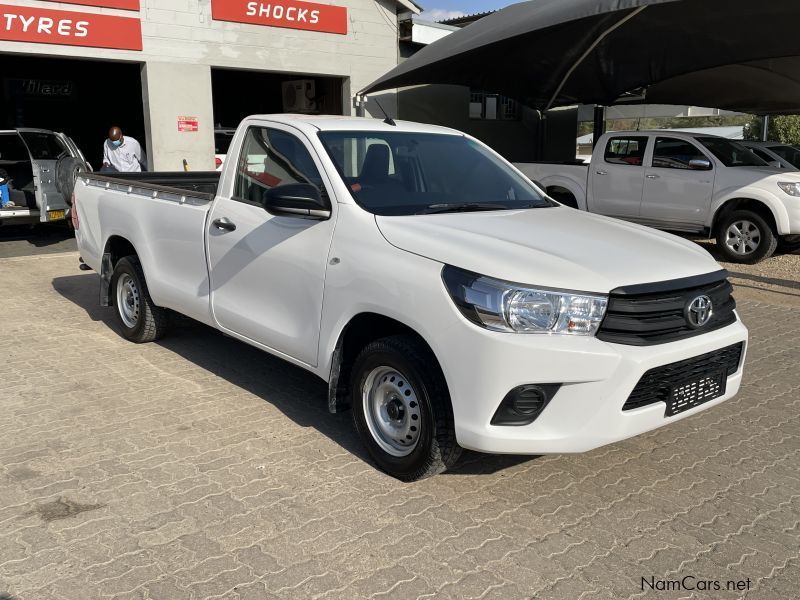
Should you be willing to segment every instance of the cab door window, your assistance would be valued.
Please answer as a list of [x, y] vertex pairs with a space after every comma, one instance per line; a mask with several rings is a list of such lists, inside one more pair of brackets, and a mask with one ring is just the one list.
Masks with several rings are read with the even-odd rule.
[[[683, 140], [674, 138], [662, 137], [657, 137], [655, 144], [652, 165], [655, 168], [662, 168], [692, 170], [711, 170], [709, 158], [690, 142]], [[704, 161], [708, 166], [700, 166], [700, 164], [692, 161]]]
[[251, 127], [247, 131], [237, 166], [237, 171], [234, 189], [234, 199], [263, 206], [264, 195], [267, 190], [282, 185], [296, 183], [305, 183], [315, 185], [323, 195], [325, 191], [322, 179], [310, 153], [300, 139], [292, 134], [279, 130], [266, 127]]
[[627, 136], [625, 137], [613, 137], [608, 140], [604, 154], [605, 163], [629, 166], [642, 166], [647, 145], [648, 139], [646, 136]]

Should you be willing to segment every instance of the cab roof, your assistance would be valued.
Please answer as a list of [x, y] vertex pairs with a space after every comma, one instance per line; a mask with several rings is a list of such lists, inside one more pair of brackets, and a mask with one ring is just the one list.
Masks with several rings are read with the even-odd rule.
[[428, 133], [463, 135], [463, 133], [453, 129], [445, 127], [400, 120], [394, 120], [395, 125], [391, 125], [378, 118], [372, 118], [330, 115], [275, 114], [252, 115], [246, 120], [262, 120], [291, 125], [309, 132], [324, 131], [370, 131], [393, 132]]

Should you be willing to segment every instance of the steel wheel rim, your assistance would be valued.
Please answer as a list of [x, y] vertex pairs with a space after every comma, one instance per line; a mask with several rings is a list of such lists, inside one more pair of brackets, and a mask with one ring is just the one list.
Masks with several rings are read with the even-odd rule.
[[407, 378], [392, 367], [382, 366], [372, 370], [367, 377], [362, 388], [362, 396], [363, 410], [367, 426], [374, 441], [387, 453], [395, 457], [405, 457], [412, 453], [419, 443], [421, 415], [418, 397], [415, 390], [408, 382]]
[[733, 253], [743, 256], [751, 254], [757, 250], [761, 243], [761, 232], [759, 226], [748, 220], [737, 220], [730, 225], [726, 233], [726, 245]]
[[124, 324], [129, 328], [134, 328], [138, 322], [140, 311], [140, 298], [138, 288], [134, 279], [129, 274], [125, 273], [119, 279], [117, 285], [117, 304], [118, 312]]

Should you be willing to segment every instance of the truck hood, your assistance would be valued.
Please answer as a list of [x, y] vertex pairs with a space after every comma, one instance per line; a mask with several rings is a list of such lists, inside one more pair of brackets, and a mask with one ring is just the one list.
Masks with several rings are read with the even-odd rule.
[[606, 293], [618, 287], [676, 279], [714, 272], [721, 268], [707, 252], [695, 244], [667, 233], [625, 222], [564, 207], [512, 211], [500, 211], [408, 216], [376, 216], [377, 227], [389, 243], [403, 250], [487, 276], [530, 285], [588, 292]]

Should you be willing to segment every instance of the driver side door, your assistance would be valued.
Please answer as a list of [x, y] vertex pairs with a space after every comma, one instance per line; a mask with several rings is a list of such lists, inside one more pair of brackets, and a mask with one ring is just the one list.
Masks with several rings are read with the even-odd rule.
[[292, 216], [275, 216], [265, 210], [263, 201], [266, 190], [285, 184], [309, 183], [318, 187], [323, 195], [331, 187], [313, 149], [300, 135], [284, 125], [251, 126], [245, 134], [240, 156], [228, 158], [237, 161], [233, 196], [216, 198], [207, 224], [211, 303], [214, 318], [222, 329], [303, 363], [316, 367], [325, 276], [329, 250], [335, 225], [336, 205], [334, 200], [330, 220], [315, 220]]

